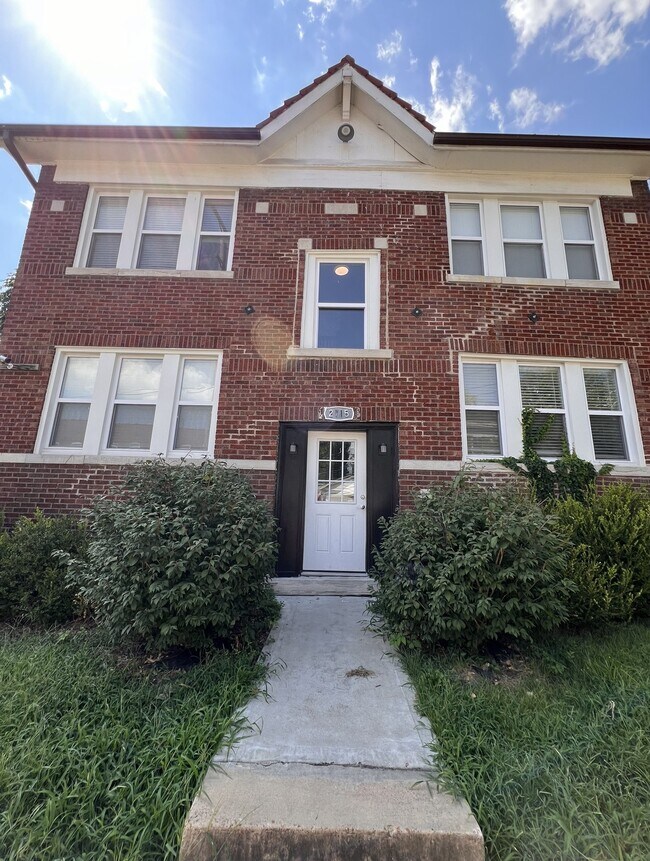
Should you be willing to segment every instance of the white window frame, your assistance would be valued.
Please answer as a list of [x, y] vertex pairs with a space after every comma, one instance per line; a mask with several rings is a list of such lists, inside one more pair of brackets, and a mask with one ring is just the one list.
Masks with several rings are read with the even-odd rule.
[[[459, 363], [459, 374], [461, 405], [461, 419], [463, 446], [463, 459], [471, 459], [505, 457], [507, 448], [505, 415], [504, 404], [505, 403], [501, 367], [499, 362], [495, 362], [493, 357], [485, 357], [484, 359], [464, 360]], [[501, 455], [487, 454], [476, 454], [468, 455], [467, 450], [467, 411], [493, 411], [498, 413], [499, 431], [502, 451]], [[492, 364], [496, 365], [496, 373], [498, 400], [498, 406], [491, 405], [487, 406], [468, 404], [465, 401], [464, 366], [471, 363], [486, 365]]]
[[[459, 377], [463, 460], [468, 461], [498, 459], [493, 455], [468, 454], [467, 447], [466, 408], [464, 393], [463, 366], [470, 363], [483, 364], [496, 364], [501, 418], [502, 457], [520, 457], [524, 451], [521, 425], [522, 401], [519, 380], [519, 366], [531, 366], [560, 367], [568, 445], [580, 457], [597, 465], [608, 463], [624, 467], [645, 465], [645, 460], [639, 422], [629, 368], [625, 361], [601, 361], [568, 358], [463, 354], [459, 356]], [[583, 372], [584, 368], [615, 369], [628, 454], [628, 460], [597, 460], [595, 456]], [[557, 458], [544, 458], [551, 461]]]
[[566, 252], [567, 245], [586, 246], [592, 245], [594, 252], [594, 257], [596, 265], [597, 273], [599, 272], [598, 252], [596, 240], [596, 233], [594, 227], [592, 214], [590, 208], [584, 204], [576, 205], [574, 204], [570, 206], [561, 202], [560, 207], [560, 216], [562, 208], [573, 208], [586, 209], [589, 219], [592, 236], [591, 241], [585, 239], [579, 240], [572, 240], [564, 238], [564, 232], [561, 225], [562, 232], [565, 261], [567, 268], [567, 278], [568, 276], [568, 260]]
[[[86, 269], [99, 198], [103, 196], [129, 197], [115, 270], [89, 267], [89, 271], [100, 273], [118, 270], [131, 270], [154, 275], [159, 272], [167, 275], [172, 272], [185, 271], [205, 272], [208, 278], [212, 270], [196, 270], [196, 266], [204, 203], [208, 199], [233, 200], [233, 214], [226, 270], [215, 270], [228, 272], [232, 271], [239, 192], [222, 188], [191, 190], [174, 187], [136, 187], [97, 186], [90, 189], [82, 221], [79, 240], [73, 266], [77, 269]], [[176, 269], [137, 269], [137, 266], [147, 201], [150, 197], [179, 198], [186, 199]]]
[[[487, 280], [494, 277], [507, 282], [540, 284], [556, 281], [568, 282], [578, 285], [612, 281], [612, 273], [599, 198], [587, 197], [562, 197], [510, 195], [486, 195], [479, 198], [474, 195], [446, 194], [446, 207], [449, 256], [452, 278]], [[506, 276], [504, 241], [501, 220], [501, 206], [534, 206], [539, 208], [546, 278]], [[453, 272], [453, 263], [451, 225], [451, 203], [480, 203], [485, 276], [471, 276]], [[569, 278], [565, 250], [565, 244], [560, 215], [560, 207], [583, 207], [589, 211], [598, 275], [597, 279], [582, 280]]]
[[[222, 351], [145, 349], [57, 347], [49, 382], [35, 446], [35, 454], [70, 456], [96, 456], [140, 458], [161, 455], [172, 458], [213, 458], [215, 442], [223, 355]], [[154, 403], [156, 407], [150, 447], [146, 450], [107, 448], [121, 362], [125, 358], [143, 358], [162, 359], [161, 381], [157, 399]], [[174, 450], [173, 446], [184, 362], [189, 359], [216, 360], [215, 395], [213, 403], [207, 451]], [[98, 366], [83, 446], [71, 448], [49, 445], [66, 363], [69, 357], [99, 358]]]
[[[354, 303], [346, 306], [352, 308], [364, 308], [364, 350], [378, 350], [380, 341], [380, 251], [364, 250], [342, 251], [306, 251], [305, 258], [305, 275], [301, 335], [301, 347], [313, 349], [322, 349], [325, 353], [333, 349], [347, 351], [348, 348], [318, 348], [318, 311], [322, 303], [318, 303], [318, 283], [319, 267], [321, 263], [365, 263], [365, 303], [361, 304]], [[321, 307], [329, 307], [326, 303]], [[355, 348], [349, 348], [353, 353]]]
[[[541, 277], [545, 279], [549, 277], [550, 264], [549, 257], [549, 245], [546, 234], [543, 208], [540, 202], [534, 201], [520, 200], [514, 201], [512, 200], [505, 202], [502, 199], [499, 203], [499, 227], [501, 238], [502, 269], [505, 277], [527, 277], [525, 276], [508, 276], [506, 268], [506, 259], [505, 248], [506, 244], [513, 245], [541, 245], [545, 275]], [[541, 238], [538, 240], [514, 239], [505, 237], [503, 231], [502, 210], [508, 207], [525, 207], [537, 209], [539, 215]], [[538, 278], [541, 276], [532, 276], [531, 277]]]
[[[483, 209], [483, 201], [479, 198], [467, 198], [462, 200], [458, 199], [447, 199], [447, 222], [449, 226], [449, 254], [450, 264], [453, 271], [453, 241], [480, 241], [483, 273], [485, 275], [487, 268], [485, 241], [485, 227]], [[455, 236], [452, 231], [452, 222], [451, 213], [453, 204], [472, 204], [478, 206], [481, 235], [476, 237], [459, 236]]]

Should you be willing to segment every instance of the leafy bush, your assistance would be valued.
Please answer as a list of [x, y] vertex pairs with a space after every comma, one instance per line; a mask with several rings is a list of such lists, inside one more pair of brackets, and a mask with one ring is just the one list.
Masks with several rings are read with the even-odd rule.
[[589, 623], [628, 622], [635, 616], [647, 614], [650, 610], [650, 495], [622, 482], [608, 485], [601, 493], [592, 492], [583, 503], [571, 498], [555, 503], [554, 510], [573, 547], [567, 573], [578, 587], [572, 598], [571, 615], [577, 621]]
[[375, 550], [373, 576], [377, 583], [371, 608], [384, 619], [383, 626], [395, 646], [429, 650], [439, 643], [450, 643], [473, 649], [502, 636], [530, 640], [536, 630], [553, 628], [567, 618], [566, 604], [573, 586], [563, 577], [567, 551], [554, 518], [545, 513], [529, 494], [512, 485], [496, 489], [482, 486], [461, 475], [448, 486], [434, 487], [415, 499], [414, 510], [404, 510], [383, 524], [384, 536], [380, 550]]
[[268, 625], [278, 608], [269, 581], [276, 558], [275, 524], [266, 506], [255, 498], [248, 481], [237, 472], [214, 463], [170, 465], [162, 461], [146, 461], [128, 472], [116, 498], [98, 498], [89, 514], [90, 541], [86, 560], [70, 560], [71, 576], [98, 619], [115, 638], [132, 638], [158, 650], [174, 647], [203, 648], [217, 641], [240, 642], [255, 639]]
[[3, 533], [0, 537], [0, 618], [4, 621], [23, 621], [45, 625], [67, 622], [75, 617], [77, 609], [76, 590], [67, 583], [65, 562], [55, 555], [57, 550], [81, 555], [85, 551], [86, 531], [82, 522], [72, 517], [46, 517], [37, 510], [32, 519], [25, 517], [19, 519], [11, 533]]

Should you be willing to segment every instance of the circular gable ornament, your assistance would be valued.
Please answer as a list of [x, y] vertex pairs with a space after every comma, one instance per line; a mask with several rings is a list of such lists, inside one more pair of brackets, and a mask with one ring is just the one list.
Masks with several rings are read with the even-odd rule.
[[352, 125], [348, 123], [344, 123], [339, 127], [337, 132], [339, 139], [343, 142], [349, 142], [353, 138], [354, 134], [354, 129]]

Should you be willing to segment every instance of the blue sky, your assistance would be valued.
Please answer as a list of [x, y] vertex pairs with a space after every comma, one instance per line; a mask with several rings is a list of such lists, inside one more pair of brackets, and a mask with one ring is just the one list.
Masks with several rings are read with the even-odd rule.
[[[439, 130], [650, 136], [650, 0], [227, 0], [0, 0], [0, 123], [119, 123], [134, 124], [253, 125], [347, 53], [424, 111]], [[0, 279], [18, 262], [32, 195], [31, 187], [6, 153], [0, 152]]]

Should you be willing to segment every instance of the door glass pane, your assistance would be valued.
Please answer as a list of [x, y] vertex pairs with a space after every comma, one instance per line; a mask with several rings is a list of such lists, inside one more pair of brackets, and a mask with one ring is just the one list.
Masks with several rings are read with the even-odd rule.
[[341, 263], [319, 263], [319, 279], [318, 302], [323, 303], [330, 303], [341, 304], [365, 302], [365, 263], [339, 262]]
[[456, 203], [451, 205], [450, 209], [451, 215], [451, 228], [452, 236], [457, 237], [481, 237], [481, 230], [479, 205], [471, 203], [461, 204]]
[[342, 459], [342, 448], [343, 444], [339, 441], [333, 441], [331, 444], [332, 455], [331, 453], [332, 460], [338, 459]]
[[508, 206], [501, 206], [501, 212], [503, 235], [504, 240], [542, 240], [540, 214], [537, 206]]
[[143, 450], [148, 450], [150, 446], [155, 410], [155, 405], [137, 405], [115, 404], [108, 445], [109, 448]]
[[480, 241], [457, 240], [452, 240], [452, 259], [453, 270], [454, 274], [480, 275], [484, 274], [482, 251], [482, 245]]
[[342, 478], [343, 468], [343, 461], [332, 461], [331, 466], [331, 480], [338, 480]]
[[71, 357], [67, 359], [65, 373], [60, 394], [61, 398], [83, 399], [92, 397], [98, 365], [98, 358], [84, 357]]
[[499, 419], [499, 412], [492, 410], [488, 411], [478, 410], [466, 410], [466, 420], [468, 455], [501, 455], [501, 445]]
[[522, 243], [512, 244], [505, 243], [504, 248], [506, 267], [506, 275], [510, 277], [521, 277], [542, 278], [546, 277], [544, 258], [541, 244], [526, 244]]
[[351, 442], [344, 442], [343, 450], [344, 454], [344, 460], [354, 460], [355, 456], [355, 444], [352, 440]]
[[499, 406], [497, 379], [496, 364], [479, 364], [469, 363], [463, 365], [463, 373], [465, 404], [471, 406]]
[[212, 404], [215, 396], [216, 362], [211, 360], [186, 360], [184, 363], [180, 397], [180, 401], [201, 404]]
[[319, 461], [318, 466], [318, 480], [321, 481], [325, 480], [325, 481], [329, 480], [329, 461]]
[[318, 322], [318, 347], [345, 348], [355, 348], [362, 349], [364, 345], [364, 309], [326, 309], [320, 308]]
[[137, 268], [148, 269], [176, 269], [180, 239], [180, 235], [144, 234], [142, 238]]
[[163, 360], [157, 359], [126, 358], [122, 360], [116, 398], [120, 400], [154, 401], [157, 399]]
[[326, 441], [320, 441], [319, 444], [319, 459], [325, 460], [329, 460], [330, 452], [330, 443]]
[[612, 410], [617, 411], [621, 409], [615, 369], [585, 368], [583, 370], [588, 406], [590, 410]]
[[231, 230], [233, 210], [233, 200], [209, 199], [205, 201], [203, 213], [201, 230], [208, 232], [228, 232]]
[[179, 409], [174, 444], [174, 449], [185, 450], [206, 451], [208, 447], [210, 423], [212, 410], [210, 406], [203, 406], [181, 405]]
[[519, 366], [519, 373], [523, 407], [558, 409], [563, 409], [564, 405], [560, 371], [560, 367]]
[[590, 415], [590, 421], [595, 457], [599, 460], [629, 460], [628, 456], [622, 415]]
[[566, 244], [565, 248], [568, 272], [569, 279], [585, 279], [594, 280], [598, 279], [598, 272], [596, 262], [594, 246], [590, 245]]
[[50, 441], [50, 446], [57, 447], [64, 447], [79, 448], [83, 446], [90, 405], [86, 403], [58, 403], [55, 420]]
[[320, 441], [319, 446], [318, 477], [317, 482], [317, 502], [355, 502], [355, 441], [336, 441], [324, 442]]
[[578, 241], [582, 240], [591, 241], [593, 238], [590, 221], [589, 212], [586, 207], [560, 207], [563, 235], [565, 240], [573, 240]]
[[226, 236], [201, 236], [199, 243], [197, 266], [197, 270], [226, 270], [227, 266], [230, 237]]
[[92, 238], [86, 266], [92, 268], [115, 268], [117, 263], [118, 256], [121, 240], [121, 234], [95, 233]]

